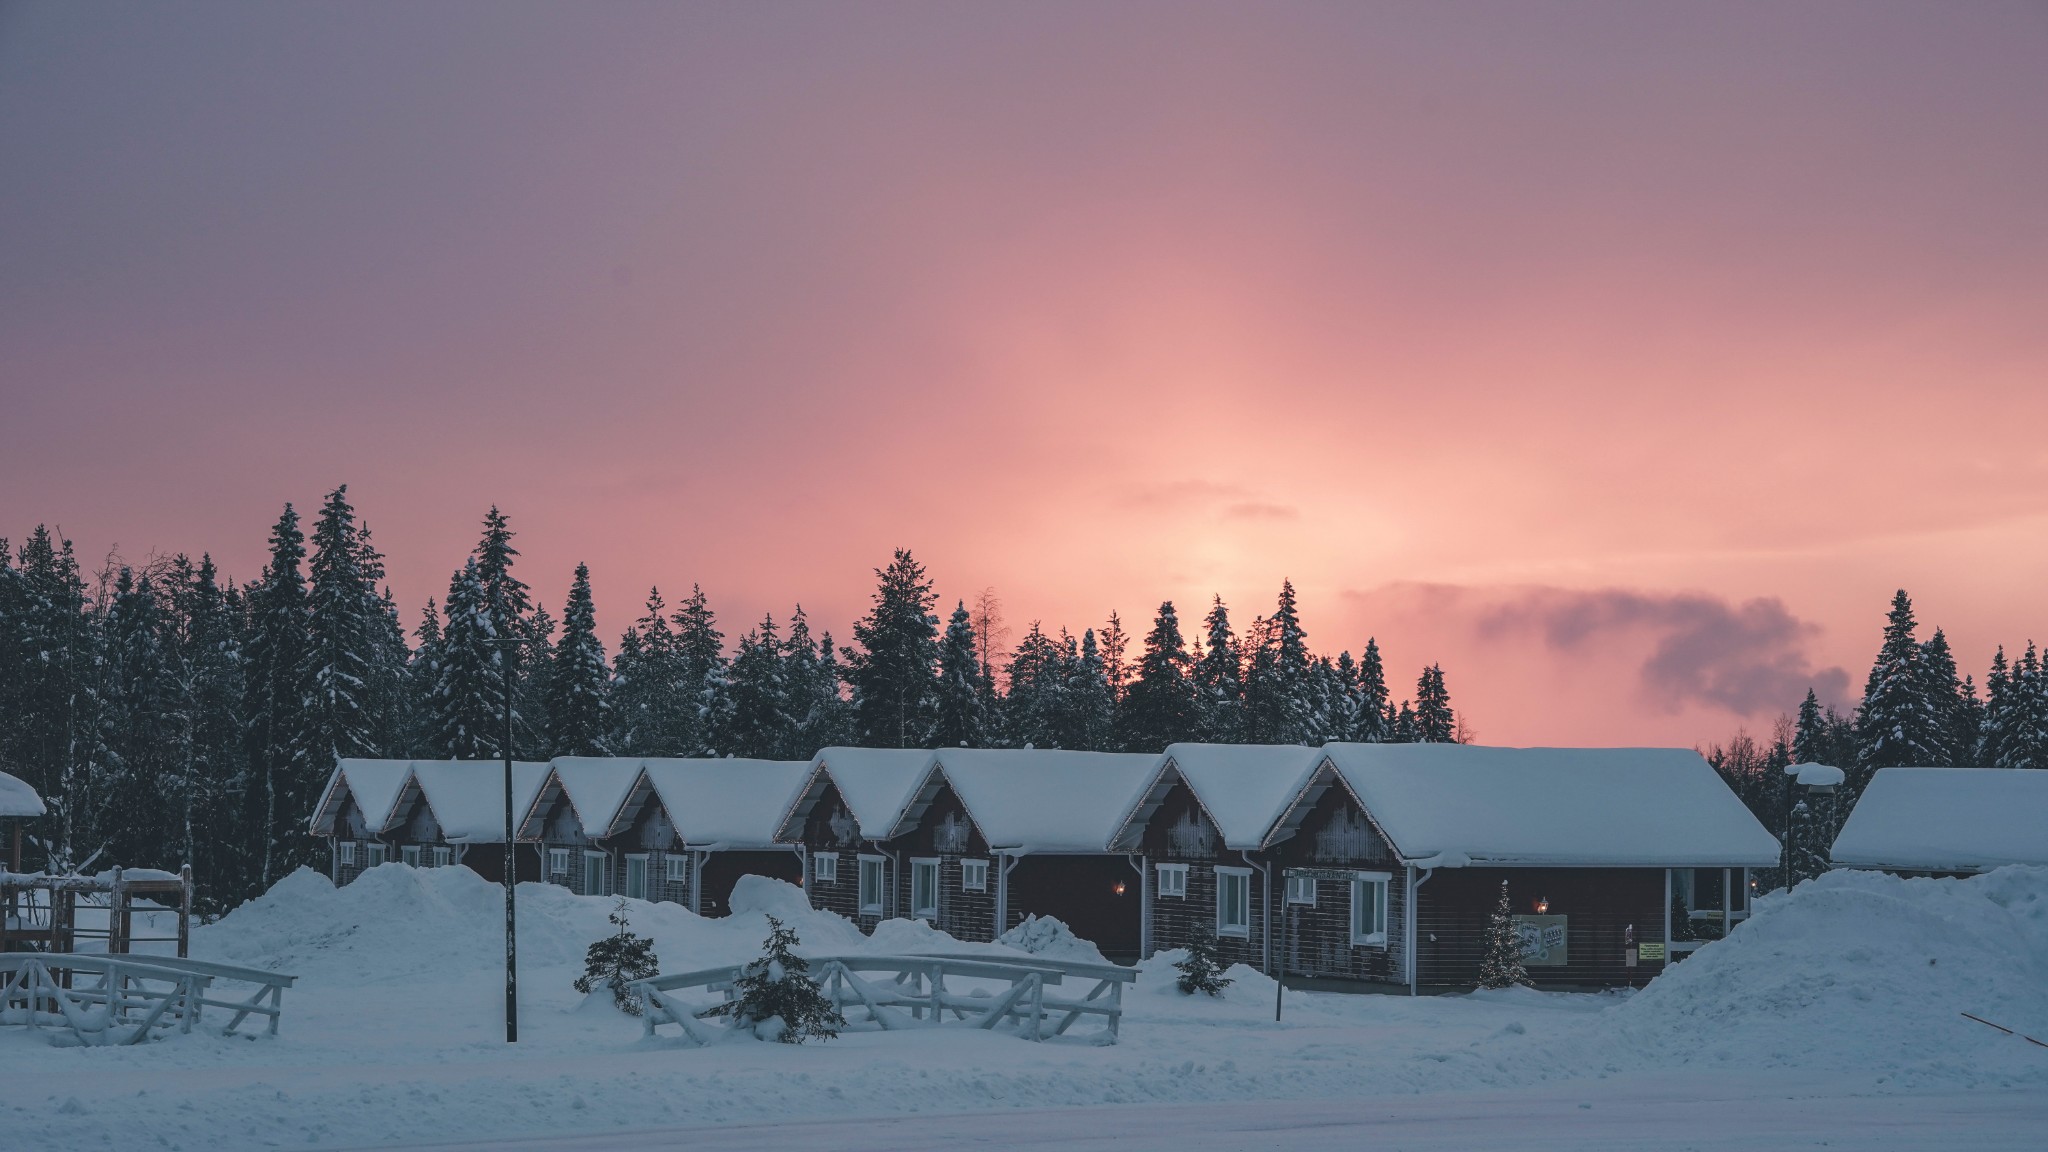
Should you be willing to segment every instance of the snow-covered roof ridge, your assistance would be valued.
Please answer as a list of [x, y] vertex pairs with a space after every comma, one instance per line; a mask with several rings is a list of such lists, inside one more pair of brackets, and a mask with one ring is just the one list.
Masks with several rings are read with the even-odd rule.
[[1835, 866], [1885, 868], [1907, 871], [1975, 872], [2010, 864], [2048, 865], [2048, 771], [2026, 769], [1895, 767], [1879, 769], [1863, 790], [1833, 846], [1831, 860]]
[[[1153, 754], [1031, 749], [954, 749], [938, 750], [932, 771], [943, 775], [992, 849], [1016, 853], [1039, 852], [1096, 853], [1106, 851], [1122, 817], [1151, 776], [1158, 759]], [[892, 833], [901, 834], [922, 814], [905, 806]]]
[[[821, 776], [836, 787], [864, 839], [887, 839], [937, 758], [932, 750], [831, 747], [820, 750], [811, 762], [811, 779]], [[805, 814], [795, 811], [808, 798], [815, 798], [818, 790], [809, 786], [793, 802], [783, 824], [783, 835], [790, 835], [790, 822]]]
[[[412, 760], [411, 772], [445, 839], [451, 843], [504, 843], [504, 762], [500, 760]], [[517, 761], [513, 763], [513, 812], [515, 821], [525, 817], [550, 769], [548, 762]]]
[[729, 848], [762, 848], [785, 847], [775, 842], [779, 826], [811, 771], [811, 762], [732, 758], [649, 758], [641, 761], [649, 782], [685, 844], [697, 847], [719, 844]]
[[371, 829], [382, 829], [411, 777], [411, 761], [406, 759], [339, 758], [310, 822], [315, 834], [332, 834], [331, 822], [340, 813], [329, 810], [344, 786], [363, 813], [365, 821]]
[[1134, 847], [1148, 820], [1176, 779], [1185, 782], [1230, 850], [1256, 850], [1291, 799], [1309, 779], [1324, 757], [1321, 749], [1300, 745], [1180, 743], [1171, 744], [1156, 760], [1148, 781], [1121, 813], [1112, 831], [1111, 846]]
[[[605, 757], [557, 756], [549, 762], [551, 774], [560, 784], [587, 836], [601, 836], [609, 827], [640, 777], [643, 761], [640, 757]], [[539, 789], [532, 800], [539, 800]]]
[[1463, 859], [1477, 865], [1634, 866], [1641, 867], [1724, 866], [1767, 867], [1779, 862], [1779, 845], [1697, 752], [1686, 749], [1634, 748], [1512, 748], [1449, 744], [1331, 744], [1323, 750], [1344, 784], [1407, 861]]
[[39, 817], [47, 814], [47, 809], [42, 799], [28, 783], [6, 772], [0, 772], [0, 817]]

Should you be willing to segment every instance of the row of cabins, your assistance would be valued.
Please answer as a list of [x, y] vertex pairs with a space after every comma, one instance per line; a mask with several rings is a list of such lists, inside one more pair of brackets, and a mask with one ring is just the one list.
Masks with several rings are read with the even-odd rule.
[[[965, 941], [988, 941], [1033, 916], [1057, 917], [1112, 958], [1133, 959], [1213, 934], [1221, 957], [1296, 979], [1432, 989], [1475, 982], [1487, 923], [1505, 883], [1533, 977], [1547, 986], [1608, 986], [1646, 981], [1671, 956], [1673, 914], [1731, 924], [1747, 914], [1747, 870], [1775, 865], [1779, 846], [1696, 753], [1678, 750], [1488, 748], [1456, 745], [1265, 746], [1178, 744], [1159, 755], [1032, 750], [826, 748], [809, 762], [567, 757], [514, 765], [517, 876], [579, 891], [681, 903], [707, 915], [721, 915], [739, 874], [763, 874], [802, 884], [814, 906], [844, 915], [868, 931], [888, 917], [920, 918]], [[504, 876], [503, 763], [341, 760], [313, 821], [313, 832], [330, 837], [337, 884], [386, 859], [422, 866], [464, 864], [495, 880]]]

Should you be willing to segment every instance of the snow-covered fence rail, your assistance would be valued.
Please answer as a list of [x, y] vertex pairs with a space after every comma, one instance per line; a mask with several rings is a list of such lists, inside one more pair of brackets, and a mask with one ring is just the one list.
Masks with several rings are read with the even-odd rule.
[[[1033, 959], [951, 955], [810, 957], [811, 976], [840, 1011], [865, 1010], [866, 1020], [854, 1022], [888, 1030], [954, 1025], [992, 1030], [1003, 1026], [1032, 1041], [1064, 1034], [1084, 1016], [1101, 1016], [1105, 1026], [1096, 1036], [1100, 1043], [1114, 1043], [1119, 1031], [1123, 985], [1135, 982], [1136, 971], [1114, 965]], [[652, 977], [629, 985], [641, 1004], [644, 1032], [651, 1037], [662, 1024], [675, 1024], [694, 1042], [707, 1045], [722, 1031], [705, 1021], [720, 1006], [689, 1003], [682, 994], [692, 990], [719, 993], [729, 1002], [746, 967], [734, 966]], [[1069, 978], [1094, 985], [1085, 995], [1048, 994], [1047, 988], [1063, 988]], [[998, 987], [963, 990], [947, 981], [988, 982]]]
[[[35, 953], [0, 954], [0, 1024], [21, 1024], [33, 1029], [49, 1027], [67, 1031], [75, 1042], [88, 1045], [136, 1044], [159, 1030], [191, 1031], [208, 1005], [236, 1012], [222, 1033], [232, 1033], [250, 1014], [268, 1017], [268, 1033], [275, 1035], [281, 1013], [281, 993], [296, 977], [234, 966], [176, 958]], [[212, 991], [215, 978], [256, 984], [254, 995], [229, 999]]]

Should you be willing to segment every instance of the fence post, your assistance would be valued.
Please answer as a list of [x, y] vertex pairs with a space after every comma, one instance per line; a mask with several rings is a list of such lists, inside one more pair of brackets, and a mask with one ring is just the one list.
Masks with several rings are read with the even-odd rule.
[[190, 864], [186, 863], [180, 867], [181, 895], [181, 905], [178, 918], [177, 937], [177, 957], [188, 958], [190, 929], [189, 923], [192, 909], [194, 890], [193, 874]]

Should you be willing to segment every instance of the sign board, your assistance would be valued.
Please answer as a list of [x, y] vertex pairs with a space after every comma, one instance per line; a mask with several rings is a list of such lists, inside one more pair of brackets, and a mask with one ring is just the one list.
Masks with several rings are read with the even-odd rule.
[[1517, 915], [1512, 918], [1520, 941], [1521, 959], [1524, 967], [1541, 967], [1562, 966], [1566, 965], [1568, 948], [1567, 917], [1563, 915]]
[[1644, 962], [1661, 961], [1666, 960], [1666, 948], [1663, 942], [1643, 942], [1638, 945], [1640, 960]]

